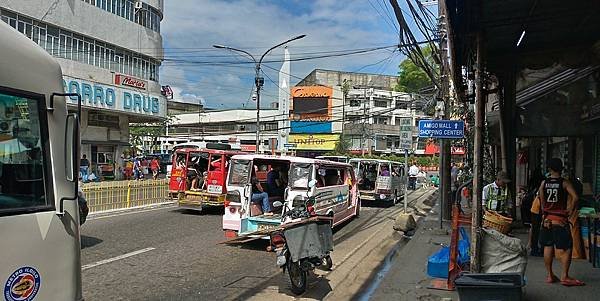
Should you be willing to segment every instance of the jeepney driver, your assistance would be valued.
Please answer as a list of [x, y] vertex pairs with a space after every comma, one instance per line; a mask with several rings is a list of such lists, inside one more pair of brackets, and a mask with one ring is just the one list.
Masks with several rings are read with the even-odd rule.
[[486, 185], [483, 189], [482, 196], [482, 207], [486, 210], [494, 211], [506, 217], [510, 217], [511, 207], [512, 209], [511, 196], [508, 190], [507, 183], [512, 182], [508, 175], [505, 171], [499, 171], [496, 176], [496, 180], [490, 184]]

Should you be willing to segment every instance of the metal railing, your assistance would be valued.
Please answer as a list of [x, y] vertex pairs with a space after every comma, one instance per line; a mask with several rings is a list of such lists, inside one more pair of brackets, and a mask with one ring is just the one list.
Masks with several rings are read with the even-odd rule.
[[168, 180], [163, 179], [157, 180], [131, 181], [117, 181], [83, 184], [82, 189], [86, 198], [90, 212], [97, 212], [151, 205], [171, 201], [168, 196]]

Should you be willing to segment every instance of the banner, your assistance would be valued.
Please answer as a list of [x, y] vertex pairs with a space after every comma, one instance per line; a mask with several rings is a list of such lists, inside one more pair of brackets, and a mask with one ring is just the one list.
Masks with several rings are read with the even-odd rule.
[[289, 143], [296, 144], [295, 150], [320, 150], [327, 151], [334, 150], [336, 144], [339, 140], [339, 134], [290, 134], [289, 139]]

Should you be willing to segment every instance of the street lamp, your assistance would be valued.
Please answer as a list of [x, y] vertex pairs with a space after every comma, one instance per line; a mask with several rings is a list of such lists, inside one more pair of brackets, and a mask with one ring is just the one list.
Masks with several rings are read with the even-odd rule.
[[292, 41], [304, 38], [307, 35], [300, 35], [293, 38], [289, 39], [270, 48], [264, 53], [262, 55], [258, 61], [256, 59], [252, 54], [244, 50], [222, 45], [213, 45], [213, 47], [220, 49], [226, 49], [231, 51], [238, 52], [242, 53], [250, 57], [255, 64], [255, 75], [256, 97], [257, 116], [256, 125], [256, 153], [260, 153], [260, 148], [259, 150], [261, 140], [260, 139], [260, 90], [264, 83], [264, 78], [260, 76], [260, 67], [264, 57], [274, 49], [284, 45]]

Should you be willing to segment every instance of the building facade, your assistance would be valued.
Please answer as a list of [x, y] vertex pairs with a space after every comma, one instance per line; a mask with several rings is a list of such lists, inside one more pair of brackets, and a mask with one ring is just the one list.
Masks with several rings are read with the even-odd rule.
[[[181, 114], [174, 116], [166, 137], [161, 139], [161, 149], [167, 151], [171, 150], [174, 145], [186, 142], [202, 142], [229, 143], [245, 151], [252, 152], [256, 151], [256, 110], [247, 109], [234, 109], [230, 110], [223, 110]], [[281, 119], [277, 109], [261, 109], [260, 113], [261, 139], [260, 148], [261, 152], [277, 152], [277, 140], [279, 133], [279, 129], [278, 124]]]
[[[163, 58], [162, 38], [160, 32], [160, 23], [163, 17], [163, 0], [76, 0], [40, 1], [0, 0], [0, 19], [30, 38], [56, 58], [62, 67], [65, 91], [81, 95], [82, 110], [81, 123], [81, 150], [94, 165], [99, 165], [105, 175], [114, 175], [114, 169], [122, 165], [123, 152], [129, 145], [129, 123], [155, 122], [166, 118], [166, 101], [158, 81], [159, 67]], [[72, 111], [77, 107], [77, 97], [70, 97], [67, 102]]]
[[[431, 119], [421, 111], [422, 101], [407, 93], [393, 91], [398, 79], [394, 76], [316, 69], [299, 82], [292, 90], [292, 121], [290, 138], [294, 144], [293, 140], [330, 142], [339, 140], [341, 134], [348, 143], [350, 152], [361, 154], [365, 153], [374, 154], [390, 154], [400, 152], [400, 118], [411, 118], [415, 128], [420, 119]], [[335, 150], [335, 143], [322, 143], [308, 147], [297, 145], [299, 149], [305, 152], [310, 156]], [[414, 135], [415, 148], [422, 153], [425, 145], [417, 148], [417, 130]], [[319, 135], [319, 139], [310, 139], [315, 137], [315, 133]]]

